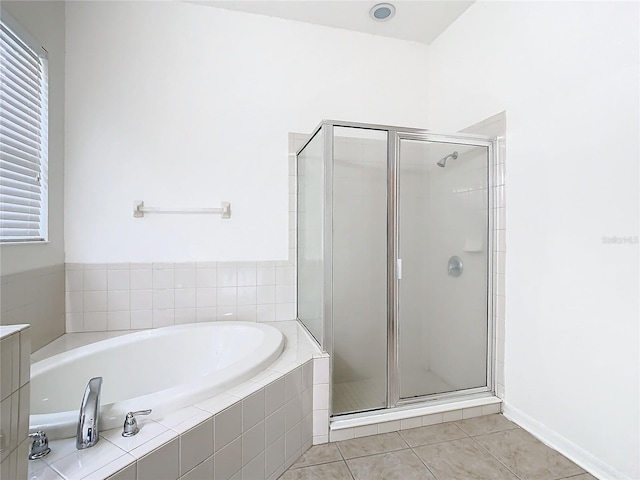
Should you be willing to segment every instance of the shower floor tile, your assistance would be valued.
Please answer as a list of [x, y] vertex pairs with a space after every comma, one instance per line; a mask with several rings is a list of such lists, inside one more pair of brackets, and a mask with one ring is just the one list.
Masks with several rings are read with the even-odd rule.
[[[322, 480], [329, 479], [352, 480], [473, 480], [524, 480], [545, 479], [598, 480], [572, 462], [539, 441], [515, 424], [498, 414], [455, 422], [444, 423], [439, 431], [415, 429], [365, 437], [311, 447], [298, 462], [281, 475], [280, 480]], [[428, 437], [429, 444], [425, 445], [422, 440]], [[417, 443], [422, 445], [413, 447]]]

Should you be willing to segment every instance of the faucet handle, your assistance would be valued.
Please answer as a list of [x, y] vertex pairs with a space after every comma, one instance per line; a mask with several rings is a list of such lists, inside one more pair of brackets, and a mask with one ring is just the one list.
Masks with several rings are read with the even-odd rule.
[[48, 439], [44, 431], [37, 431], [28, 435], [29, 438], [35, 438], [30, 448], [28, 457], [30, 461], [31, 460], [39, 459], [49, 454], [51, 450], [48, 445]]
[[122, 435], [124, 437], [128, 437], [136, 435], [139, 431], [135, 417], [139, 415], [146, 415], [150, 414], [153, 410], [149, 409], [133, 412], [128, 412], [125, 418]]

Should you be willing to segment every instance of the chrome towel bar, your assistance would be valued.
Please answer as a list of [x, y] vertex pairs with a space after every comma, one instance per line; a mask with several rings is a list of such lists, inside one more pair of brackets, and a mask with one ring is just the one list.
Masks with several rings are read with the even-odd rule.
[[145, 207], [143, 201], [134, 201], [133, 210], [133, 216], [136, 218], [142, 218], [146, 214], [150, 213], [157, 214], [155, 213], [164, 214], [220, 214], [222, 219], [229, 219], [231, 215], [230, 202], [221, 202], [221, 208], [195, 208], [173, 207]]

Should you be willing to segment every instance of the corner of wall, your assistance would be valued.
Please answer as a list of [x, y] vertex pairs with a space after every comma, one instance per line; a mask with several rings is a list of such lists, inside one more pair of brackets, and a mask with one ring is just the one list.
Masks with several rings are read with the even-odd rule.
[[565, 437], [559, 434], [555, 431], [522, 411], [512, 406], [507, 402], [503, 402], [503, 415], [510, 420], [516, 423], [548, 446], [562, 454], [590, 473], [598, 478], [612, 480], [630, 480], [630, 478], [588, 452]]
[[49, 98], [48, 165], [49, 169], [48, 242], [11, 244], [0, 245], [0, 286], [2, 297], [0, 312], [0, 324], [4, 325], [28, 323], [32, 325], [33, 348], [37, 349], [64, 333], [64, 162], [65, 92], [65, 1], [37, 1], [33, 2], [3, 1], [2, 5], [49, 53]]

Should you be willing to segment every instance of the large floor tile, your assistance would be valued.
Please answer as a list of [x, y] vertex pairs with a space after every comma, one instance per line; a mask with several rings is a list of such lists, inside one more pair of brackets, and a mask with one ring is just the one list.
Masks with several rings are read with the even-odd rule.
[[404, 430], [399, 432], [403, 439], [412, 447], [414, 447], [463, 438], [468, 437], [465, 433], [452, 422]]
[[342, 456], [336, 445], [333, 443], [329, 443], [313, 446], [308, 450], [302, 456], [291, 468], [293, 469], [302, 467], [339, 461], [343, 460]]
[[419, 447], [414, 450], [419, 457], [423, 460], [439, 480], [516, 480], [518, 478], [471, 438], [457, 440]]
[[474, 436], [519, 428], [517, 425], [508, 420], [502, 414], [495, 414], [467, 419], [455, 422], [455, 424], [467, 434], [471, 436]]
[[550, 448], [522, 429], [515, 429], [506, 431], [473, 437], [475, 440], [523, 480], [555, 480], [578, 474], [585, 473], [582, 469], [560, 454]]
[[348, 466], [356, 480], [435, 480], [435, 478], [428, 469], [411, 450], [402, 450], [397, 451], [352, 459], [347, 461]]
[[363, 456], [389, 452], [409, 448], [403, 439], [399, 436], [397, 432], [390, 433], [375, 435], [337, 442], [338, 447], [344, 458], [347, 459]]
[[335, 462], [312, 466], [287, 470], [278, 480], [352, 480], [352, 477], [344, 461]]

